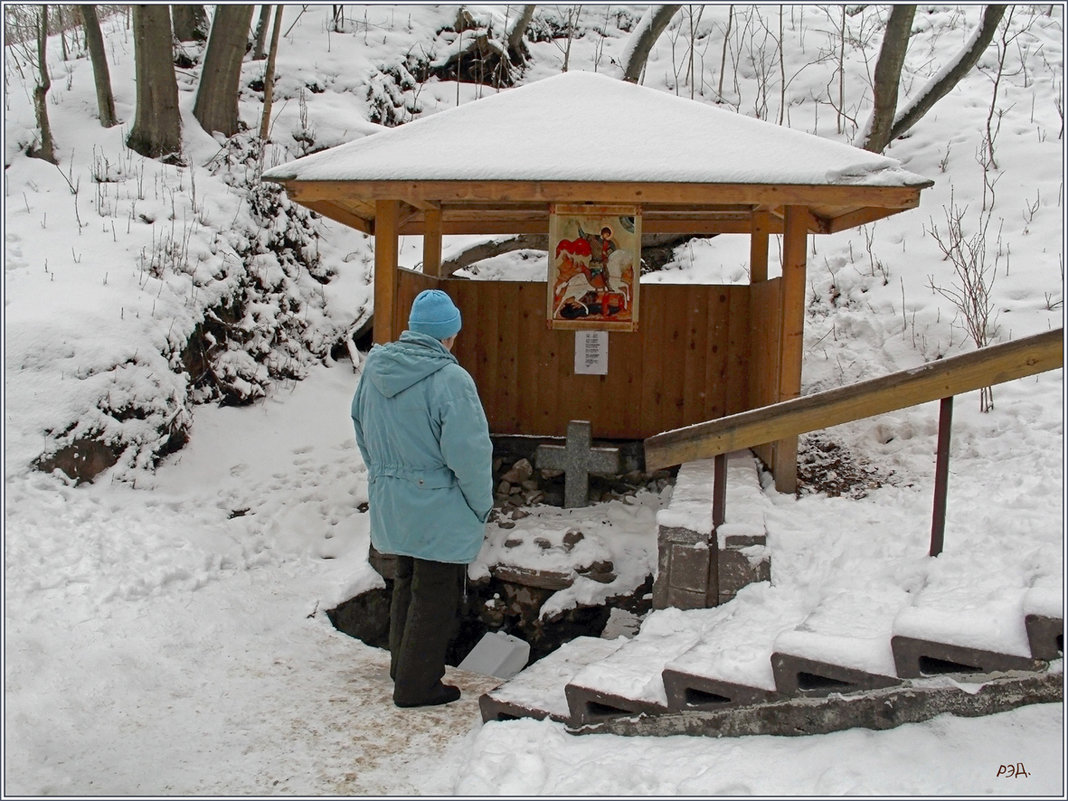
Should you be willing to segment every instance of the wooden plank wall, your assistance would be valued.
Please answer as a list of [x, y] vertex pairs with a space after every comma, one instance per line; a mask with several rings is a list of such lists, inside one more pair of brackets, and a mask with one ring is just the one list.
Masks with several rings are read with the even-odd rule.
[[[754, 310], [750, 322], [750, 348], [749, 395], [746, 410], [759, 408], [779, 401], [779, 351], [781, 307], [780, 301], [781, 277], [751, 284], [751, 306]], [[767, 444], [754, 449], [763, 462], [771, 468], [774, 464], [774, 454], [773, 445]]]
[[463, 313], [463, 328], [454, 352], [461, 364], [474, 376], [493, 433], [563, 437], [569, 419], [591, 420], [594, 438], [635, 439], [752, 408], [750, 380], [751, 337], [765, 328], [750, 318], [750, 286], [706, 286], [643, 284], [641, 316], [638, 333], [609, 333], [609, 363], [606, 377], [574, 374], [575, 332], [548, 330], [546, 323], [546, 283], [437, 279], [403, 269], [398, 274], [397, 307], [398, 328], [403, 329], [412, 300], [423, 289], [436, 286], [449, 293]]

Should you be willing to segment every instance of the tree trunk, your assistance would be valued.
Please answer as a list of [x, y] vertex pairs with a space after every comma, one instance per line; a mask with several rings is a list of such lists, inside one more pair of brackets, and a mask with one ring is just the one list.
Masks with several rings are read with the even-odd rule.
[[41, 146], [30, 151], [29, 155], [57, 164], [55, 148], [47, 111], [47, 94], [50, 88], [50, 78], [47, 67], [46, 54], [46, 46], [48, 35], [48, 5], [42, 5], [39, 12], [39, 23], [37, 31], [38, 81], [33, 92], [34, 104], [37, 122], [41, 136]]
[[238, 101], [242, 63], [245, 53], [254, 5], [218, 5], [215, 11], [193, 111], [194, 116], [208, 133], [219, 131], [229, 138], [239, 130]]
[[173, 34], [180, 41], [205, 41], [207, 37], [207, 16], [203, 5], [199, 4], [171, 5], [171, 12], [173, 20]]
[[270, 20], [271, 4], [264, 4], [261, 7], [255, 35], [255, 42], [253, 51], [252, 60], [262, 60], [268, 56], [265, 51], [268, 26]]
[[136, 85], [136, 106], [134, 123], [126, 144], [132, 149], [148, 157], [156, 158], [179, 153], [181, 149], [181, 121], [178, 104], [178, 92], [172, 57], [172, 31], [168, 6], [144, 4], [133, 6], [133, 33], [135, 53]]
[[271, 110], [273, 98], [274, 73], [279, 42], [282, 16], [284, 7], [281, 3], [275, 6], [274, 19], [269, 55], [265, 71], [264, 86], [264, 104], [260, 130], [260, 140], [266, 142], [268, 135]]
[[681, 9], [681, 5], [663, 5], [649, 11], [648, 22], [645, 17], [632, 34], [625, 50], [625, 62], [622, 80], [633, 83], [637, 83], [646, 64], [653, 46], [675, 15]]
[[[468, 247], [441, 263], [440, 275], [444, 277], [471, 266], [483, 260], [519, 250], [548, 251], [548, 236], [544, 234], [520, 234], [509, 238], [486, 242], [480, 242]], [[671, 260], [676, 247], [700, 236], [689, 234], [643, 234], [641, 240], [642, 273], [659, 270], [663, 265]]]
[[975, 65], [992, 40], [1007, 8], [1005, 5], [988, 5], [985, 9], [979, 26], [968, 42], [956, 57], [950, 68], [941, 72], [916, 95], [896, 117], [889, 135], [891, 140], [896, 139], [906, 132], [933, 107], [935, 103], [951, 91], [958, 83]]
[[55, 28], [59, 31], [60, 35], [62, 58], [65, 62], [69, 60], [69, 54], [66, 35], [66, 21], [63, 6], [57, 6], [56, 11]]
[[889, 143], [891, 130], [896, 111], [901, 73], [909, 41], [912, 24], [916, 9], [916, 5], [893, 5], [888, 21], [874, 75], [873, 96], [873, 108], [862, 148], [870, 152], [881, 153]]
[[93, 68], [99, 118], [102, 126], [106, 128], [114, 126], [118, 121], [116, 115], [113, 95], [110, 82], [110, 74], [105, 49], [95, 5], [82, 5], [77, 7], [80, 11], [88, 50]]
[[507, 32], [507, 47], [510, 60], [514, 66], [520, 66], [526, 62], [529, 57], [529, 51], [524, 41], [524, 35], [534, 16], [536, 5], [524, 5], [521, 13], [511, 30]]

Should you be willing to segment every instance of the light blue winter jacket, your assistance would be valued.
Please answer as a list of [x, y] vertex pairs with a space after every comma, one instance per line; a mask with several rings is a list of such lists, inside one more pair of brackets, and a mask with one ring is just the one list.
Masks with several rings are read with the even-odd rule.
[[398, 341], [373, 347], [366, 360], [351, 407], [356, 440], [368, 470], [371, 540], [377, 551], [448, 563], [471, 563], [477, 556], [483, 542], [484, 526], [492, 507], [492, 450], [487, 421], [473, 379], [439, 341], [419, 332], [404, 331]]

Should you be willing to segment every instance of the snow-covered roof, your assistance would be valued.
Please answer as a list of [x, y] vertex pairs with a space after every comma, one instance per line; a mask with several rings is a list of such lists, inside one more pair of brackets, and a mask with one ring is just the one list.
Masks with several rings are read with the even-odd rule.
[[310, 181], [394, 181], [398, 180], [668, 182], [885, 186], [924, 187], [932, 182], [906, 170], [894, 159], [705, 104], [590, 72], [572, 71], [515, 88], [270, 169], [263, 174], [266, 179]]
[[[590, 72], [570, 72], [508, 90], [269, 169], [263, 179], [283, 183], [291, 199], [343, 223], [369, 233], [374, 232], [379, 201], [397, 200], [406, 204], [399, 234], [420, 234], [436, 229], [447, 234], [500, 234], [543, 233], [548, 230], [549, 203], [640, 204], [644, 233], [750, 233], [758, 211], [772, 216], [758, 225], [771, 233], [782, 233], [785, 206], [807, 208], [806, 226], [814, 233], [832, 233], [917, 207], [921, 190], [933, 182], [908, 171], [894, 159], [660, 91]], [[427, 210], [440, 212], [440, 221], [427, 220]]]

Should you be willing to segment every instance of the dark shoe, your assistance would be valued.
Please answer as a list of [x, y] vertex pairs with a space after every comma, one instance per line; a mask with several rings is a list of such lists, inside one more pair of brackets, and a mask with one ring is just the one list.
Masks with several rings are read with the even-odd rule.
[[440, 684], [434, 693], [427, 698], [413, 701], [394, 699], [395, 705], [399, 707], [406, 708], [442, 705], [458, 700], [461, 696], [461, 691], [456, 687], [450, 685]]

